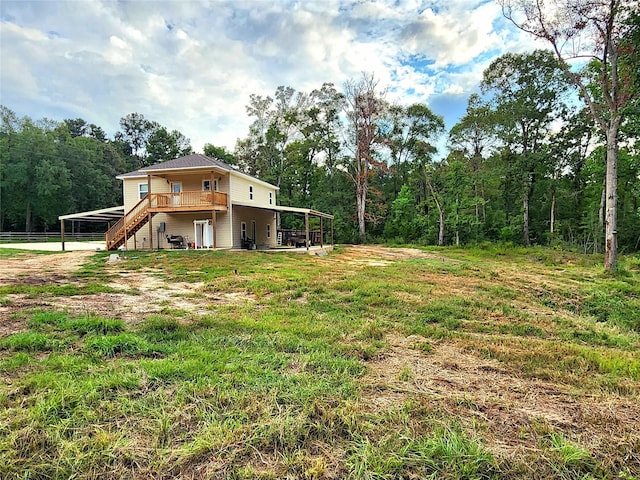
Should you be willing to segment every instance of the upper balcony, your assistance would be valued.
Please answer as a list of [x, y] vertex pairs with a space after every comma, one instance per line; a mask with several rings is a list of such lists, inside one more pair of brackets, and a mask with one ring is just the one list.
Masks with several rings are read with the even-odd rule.
[[226, 193], [214, 191], [182, 191], [184, 192], [162, 193], [152, 193], [150, 197], [150, 201], [149, 212], [180, 212], [210, 210], [223, 211], [228, 211], [228, 197]]

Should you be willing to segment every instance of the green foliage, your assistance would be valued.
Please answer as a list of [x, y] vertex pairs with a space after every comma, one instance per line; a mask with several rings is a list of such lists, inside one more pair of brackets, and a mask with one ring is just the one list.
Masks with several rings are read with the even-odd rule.
[[85, 351], [92, 354], [107, 357], [113, 357], [119, 354], [130, 356], [143, 355], [152, 355], [164, 351], [163, 347], [155, 347], [151, 344], [138, 336], [130, 333], [121, 333], [116, 335], [90, 336], [85, 339]]
[[46, 335], [42, 333], [31, 331], [26, 331], [13, 334], [0, 340], [0, 349], [8, 349], [16, 351], [46, 351], [52, 349], [55, 343]]

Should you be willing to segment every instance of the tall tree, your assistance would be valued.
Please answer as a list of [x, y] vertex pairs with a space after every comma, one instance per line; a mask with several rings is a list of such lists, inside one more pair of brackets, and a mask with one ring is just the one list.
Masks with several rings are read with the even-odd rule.
[[226, 147], [220, 146], [216, 146], [207, 142], [203, 147], [204, 155], [214, 158], [218, 159], [229, 165], [237, 165], [237, 160], [234, 154], [227, 151]]
[[[580, 89], [582, 98], [595, 122], [605, 135], [607, 146], [606, 166], [605, 267], [608, 271], [617, 267], [617, 252], [618, 152], [619, 130], [627, 108], [639, 92], [633, 85], [634, 68], [625, 69], [624, 59], [632, 52], [637, 52], [639, 47], [629, 34], [635, 28], [628, 18], [637, 16], [637, 3], [632, 0], [578, 0], [552, 1], [547, 4], [542, 0], [499, 0], [505, 17], [510, 20], [520, 29], [536, 37], [546, 40], [552, 47], [570, 81]], [[595, 92], [589, 88], [589, 81], [564, 60], [591, 58], [599, 67], [598, 85], [600, 92]]]
[[349, 121], [349, 146], [354, 156], [347, 162], [346, 169], [347, 174], [356, 187], [356, 213], [360, 240], [364, 241], [366, 237], [366, 209], [370, 170], [372, 166], [378, 166], [382, 163], [376, 158], [376, 147], [385, 142], [379, 127], [381, 121], [387, 110], [388, 106], [384, 98], [384, 92], [378, 88], [378, 82], [372, 74], [363, 73], [359, 80], [350, 80], [345, 83], [346, 114]]
[[564, 105], [562, 95], [565, 85], [559, 63], [551, 52], [546, 50], [537, 50], [526, 54], [506, 54], [493, 61], [485, 71], [482, 84], [483, 91], [492, 92], [500, 140], [520, 159], [516, 168], [522, 175], [522, 196], [523, 244], [530, 245], [530, 202], [538, 172], [545, 158], [542, 146], [547, 140], [553, 122], [561, 116]]
[[116, 140], [124, 140], [129, 144], [132, 154], [136, 160], [136, 164], [135, 168], [139, 168], [147, 165], [145, 160], [146, 156], [146, 151], [145, 149], [148, 137], [156, 127], [153, 122], [146, 119], [143, 114], [135, 113], [131, 113], [120, 119], [120, 125], [123, 131], [116, 134]]
[[489, 154], [489, 150], [495, 143], [495, 120], [490, 106], [483, 101], [479, 95], [474, 93], [470, 96], [465, 114], [457, 124], [453, 126], [449, 133], [449, 148], [453, 151], [459, 151], [467, 160], [473, 174], [473, 186], [475, 195], [474, 199], [476, 223], [480, 223], [480, 216], [483, 222], [486, 221], [486, 210], [485, 183], [482, 172], [485, 158]]
[[417, 103], [406, 107], [395, 105], [389, 108], [388, 123], [385, 129], [386, 140], [389, 147], [392, 165], [394, 170], [394, 197], [399, 191], [398, 183], [403, 186], [406, 182], [408, 173], [414, 166], [418, 152], [424, 152], [427, 145], [432, 145], [444, 130], [444, 121], [442, 117], [433, 113], [427, 105]]
[[177, 130], [169, 132], [165, 127], [159, 126], [152, 131], [147, 138], [145, 147], [147, 155], [146, 160], [147, 164], [152, 164], [181, 157], [192, 153], [192, 149], [190, 144], [190, 140]]

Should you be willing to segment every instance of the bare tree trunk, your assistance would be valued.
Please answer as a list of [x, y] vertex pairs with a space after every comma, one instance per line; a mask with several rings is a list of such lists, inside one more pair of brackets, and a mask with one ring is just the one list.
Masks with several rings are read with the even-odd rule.
[[486, 204], [484, 186], [484, 182], [482, 179], [481, 188], [482, 207], [483, 221], [484, 222], [486, 222]]
[[479, 223], [479, 206], [477, 202], [478, 194], [478, 187], [477, 182], [474, 182], [474, 186], [475, 202], [474, 200], [475, 208], [475, 215], [476, 223]]
[[438, 246], [444, 245], [445, 223], [445, 218], [443, 209], [437, 197], [434, 188], [428, 178], [426, 182], [430, 190], [435, 203], [439, 213], [439, 224], [438, 243], [437, 241]]
[[550, 238], [552, 242], [554, 238], [555, 217], [555, 213], [556, 195], [554, 190], [552, 193], [551, 203], [550, 216]]
[[617, 142], [618, 124], [615, 119], [612, 119], [607, 130], [607, 151], [606, 174], [605, 230], [605, 258], [604, 262], [605, 268], [610, 271], [615, 269], [617, 265], [617, 160]]
[[604, 179], [603, 177], [603, 183], [599, 208], [598, 217], [598, 228], [596, 232], [594, 232], [594, 254], [600, 253], [599, 242], [604, 229], [605, 206], [606, 204], [606, 174]]
[[386, 104], [383, 98], [383, 93], [377, 92], [377, 81], [372, 75], [364, 74], [359, 82], [349, 81], [345, 83], [346, 102], [348, 107], [347, 114], [352, 125], [355, 144], [354, 162], [348, 176], [353, 181], [356, 188], [356, 202], [359, 233], [361, 243], [366, 240], [366, 203], [368, 191], [369, 164], [374, 161], [373, 154], [373, 147], [380, 139], [378, 135], [376, 123], [386, 108]]
[[529, 209], [529, 204], [530, 200], [531, 190], [530, 174], [527, 174], [525, 181], [525, 186], [523, 198], [523, 244], [528, 247], [530, 244], [529, 219], [530, 218]]
[[356, 204], [359, 233], [360, 241], [364, 243], [366, 239], [365, 218], [366, 201], [367, 193], [367, 184], [361, 184], [357, 185]]
[[459, 197], [460, 196], [456, 195], [456, 230], [455, 234], [456, 242], [456, 246], [460, 246], [459, 233]]

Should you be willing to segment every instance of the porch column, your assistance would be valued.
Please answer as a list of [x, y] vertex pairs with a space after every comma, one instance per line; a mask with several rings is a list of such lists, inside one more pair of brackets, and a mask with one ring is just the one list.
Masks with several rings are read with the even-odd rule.
[[217, 242], [216, 235], [217, 237], [216, 218], [216, 211], [214, 208], [212, 211], [212, 225], [213, 245], [213, 249], [217, 248]]
[[65, 251], [65, 231], [64, 219], [62, 219], [60, 220], [61, 224], [61, 247], [62, 251]]
[[320, 216], [320, 245], [322, 249], [323, 247], [323, 233], [324, 235], [323, 228], [323, 218], [324, 217]]
[[306, 246], [307, 252], [309, 249], [309, 214], [307, 213], [305, 213], [305, 230], [306, 242]]
[[211, 199], [211, 203], [214, 207], [215, 205], [215, 195], [214, 182], [215, 182], [214, 177], [214, 173], [213, 169], [210, 173], [210, 187]]
[[151, 176], [149, 173], [147, 176], [147, 186], [148, 214], [149, 234], [150, 246], [150, 250], [153, 250], [153, 236], [152, 215], [150, 210], [151, 208]]

